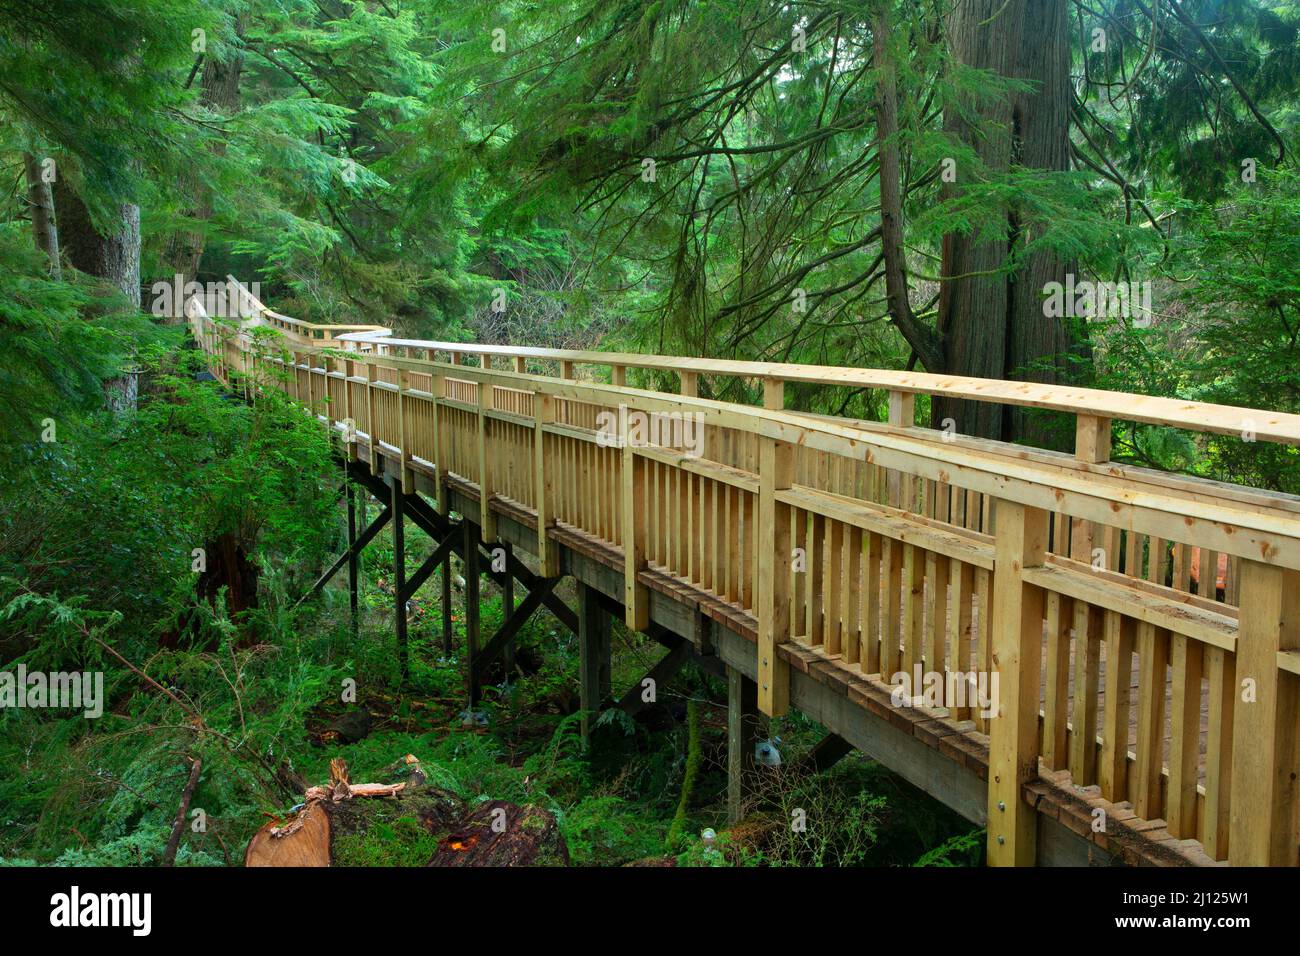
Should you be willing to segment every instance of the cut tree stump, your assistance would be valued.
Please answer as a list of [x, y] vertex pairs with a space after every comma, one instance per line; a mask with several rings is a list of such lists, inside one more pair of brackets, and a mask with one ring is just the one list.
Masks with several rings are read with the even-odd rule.
[[405, 762], [412, 770], [407, 782], [396, 784], [349, 784], [346, 765], [335, 760], [329, 785], [308, 788], [306, 804], [294, 817], [266, 824], [250, 841], [245, 858], [246, 866], [563, 866], [568, 864], [567, 848], [554, 815], [540, 808], [497, 801], [472, 807], [452, 793], [425, 785], [418, 761], [408, 757]]
[[521, 806], [501, 801], [492, 801], [475, 807], [439, 844], [437, 851], [428, 865], [432, 867], [496, 866], [567, 866], [569, 862], [567, 847], [554, 814], [534, 806]]

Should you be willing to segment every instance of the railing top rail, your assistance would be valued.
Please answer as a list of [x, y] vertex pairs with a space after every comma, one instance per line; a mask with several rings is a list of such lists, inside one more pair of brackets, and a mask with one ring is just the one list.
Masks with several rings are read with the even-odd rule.
[[240, 288], [243, 296], [261, 316], [286, 324], [313, 331], [335, 331], [340, 330], [359, 331], [370, 334], [377, 333], [387, 334], [388, 330], [384, 326], [359, 324], [318, 324], [286, 316], [271, 309], [254, 296], [242, 283], [232, 275], [228, 275], [228, 279]]
[[712, 375], [775, 380], [784, 382], [877, 389], [1043, 409], [1065, 413], [1179, 428], [1208, 433], [1238, 436], [1300, 447], [1300, 414], [1224, 405], [1080, 387], [904, 371], [596, 351], [459, 343], [395, 337], [382, 326], [346, 325], [317, 325], [278, 314], [247, 293], [260, 313], [276, 321], [315, 331], [351, 330], [331, 337], [332, 341], [484, 356], [512, 357]]
[[779, 380], [786, 382], [879, 389], [1023, 406], [1228, 435], [1250, 434], [1254, 439], [1300, 446], [1300, 415], [1295, 414], [1078, 387], [902, 371], [623, 353], [474, 344], [395, 338], [384, 332], [356, 332], [334, 337], [339, 341], [382, 345], [486, 356], [518, 357], [586, 364], [612, 365], [677, 372]]
[[[1260, 491], [1261, 501], [1245, 502], [1220, 494], [1214, 483], [1192, 478], [1183, 479], [1194, 487], [1155, 488], [1123, 477], [1046, 464], [1023, 455], [1018, 446], [988, 441], [978, 447], [936, 442], [928, 429], [867, 429], [850, 420], [817, 419], [796, 411], [774, 410], [627, 387], [447, 364], [421, 359], [358, 353], [349, 357], [359, 363], [417, 372], [438, 371], [447, 375], [462, 374], [468, 380], [544, 392], [558, 398], [612, 405], [625, 402], [644, 411], [696, 413], [703, 423], [736, 429], [764, 437], [872, 462], [891, 469], [1103, 523], [1177, 540], [1194, 539], [1215, 550], [1300, 569], [1300, 519], [1288, 509], [1261, 507], [1273, 493]], [[324, 354], [323, 347], [300, 350]]]

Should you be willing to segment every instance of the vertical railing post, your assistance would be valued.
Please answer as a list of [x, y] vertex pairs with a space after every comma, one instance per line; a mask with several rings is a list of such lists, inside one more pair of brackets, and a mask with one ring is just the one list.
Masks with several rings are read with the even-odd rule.
[[[915, 423], [915, 393], [893, 390], [888, 393], [888, 424], [900, 427], [913, 427]], [[894, 470], [890, 470], [887, 477], [888, 505], [910, 511], [913, 502], [904, 502], [904, 489], [903, 476]], [[909, 480], [906, 487], [914, 489], [914, 482]]]
[[307, 369], [307, 409], [314, 422], [316, 414], [316, 389], [314, 371], [315, 363], [312, 352], [305, 353]]
[[378, 474], [377, 445], [377, 436], [376, 406], [375, 397], [376, 366], [373, 358], [366, 362], [366, 394], [369, 467], [372, 475]]
[[478, 411], [477, 428], [480, 504], [480, 521], [483, 541], [490, 543], [497, 539], [497, 525], [496, 518], [490, 507], [490, 500], [492, 496], [492, 477], [490, 473], [490, 457], [488, 453], [488, 431], [489, 427], [487, 411], [493, 407], [492, 396], [492, 386], [489, 381], [480, 380], [477, 387], [478, 399]]
[[995, 714], [989, 725], [988, 816], [988, 864], [994, 866], [1032, 866], [1036, 858], [1036, 811], [1021, 798], [1021, 786], [1037, 776], [1038, 748], [1037, 744], [1044, 608], [1043, 590], [1024, 582], [1023, 569], [1043, 565], [1047, 550], [1048, 512], [1006, 500], [997, 500], [996, 524], [991, 669], [999, 676], [993, 703]]
[[435, 369], [431, 376], [431, 397], [432, 445], [437, 484], [437, 504], [439, 512], [445, 516], [450, 513], [446, 505], [447, 496], [444, 483], [446, 455], [443, 446], [444, 441], [440, 403], [446, 392], [445, 375], [440, 371]]
[[343, 361], [346, 426], [345, 431], [346, 453], [349, 460], [353, 461], [357, 460], [357, 430], [352, 383], [352, 379], [355, 375], [355, 360], [348, 358]]
[[[1094, 780], [1097, 774], [1097, 692], [1101, 667], [1100, 651], [1106, 629], [1105, 615], [1087, 602], [1079, 601], [1062, 611], [1072, 620], [1076, 643], [1075, 683], [1083, 692], [1074, 694], [1072, 719], [1073, 731], [1067, 764], [1075, 780], [1081, 782]], [[1075, 459], [1088, 464], [1099, 464], [1109, 460], [1111, 443], [1111, 419], [1079, 414], [1076, 419]], [[1115, 567], [1113, 550], [1118, 547], [1112, 531], [1089, 520], [1071, 518], [1069, 555], [1072, 559], [1087, 564], [1092, 564], [1092, 553], [1099, 534], [1105, 535], [1105, 567]], [[1113, 617], [1110, 623], [1111, 633], [1118, 633], [1123, 624]]]
[[555, 523], [552, 508], [554, 494], [551, 470], [545, 456], [545, 426], [555, 420], [555, 401], [552, 395], [535, 391], [533, 401], [535, 419], [534, 432], [534, 490], [537, 519], [538, 558], [541, 576], [548, 578], [559, 576], [559, 553], [549, 533]]
[[680, 386], [679, 391], [682, 396], [694, 397], [698, 397], [698, 373], [691, 371], [681, 371], [679, 374]]
[[406, 397], [409, 390], [409, 373], [405, 367], [398, 369], [397, 398], [399, 439], [400, 443], [400, 475], [403, 492], [409, 494], [414, 492], [413, 472], [409, 465], [411, 456], [410, 452], [412, 442], [408, 426], [406, 406]]
[[[791, 507], [776, 500], [776, 492], [790, 488], [794, 478], [794, 445], [763, 435], [759, 447], [759, 481], [757, 537], [760, 547], [756, 587], [759, 620], [757, 652], [758, 707], [767, 716], [779, 716], [788, 712], [790, 700], [790, 674], [788, 661], [778, 656], [776, 647], [790, 638], [791, 536]], [[784, 401], [783, 382], [768, 379], [764, 384], [764, 406], [770, 409], [781, 409]]]
[[1231, 865], [1265, 866], [1296, 865], [1300, 828], [1300, 764], [1300, 677], [1278, 669], [1278, 652], [1300, 649], [1300, 572], [1243, 558], [1240, 563], [1240, 612], [1236, 657], [1237, 702], [1235, 708], [1232, 751], [1229, 861]]
[[648, 587], [638, 581], [638, 573], [646, 567], [646, 517], [644, 459], [637, 456], [634, 445], [629, 437], [627, 415], [620, 415], [620, 440], [622, 444], [622, 531], [625, 579], [624, 597], [626, 625], [633, 630], [646, 630], [650, 622]]

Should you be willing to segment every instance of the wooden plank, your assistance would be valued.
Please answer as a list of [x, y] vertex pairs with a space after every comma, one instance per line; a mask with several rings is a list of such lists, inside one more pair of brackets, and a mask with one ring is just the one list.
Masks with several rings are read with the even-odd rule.
[[1134, 813], [1147, 820], [1164, 817], [1161, 796], [1161, 780], [1163, 765], [1163, 746], [1165, 738], [1164, 717], [1167, 680], [1166, 672], [1169, 659], [1169, 633], [1146, 622], [1139, 622], [1137, 626], [1137, 648], [1139, 657], [1137, 742], [1136, 749], [1135, 785], [1130, 787], [1134, 795]]
[[[953, 561], [950, 567], [950, 608], [948, 622], [948, 636], [951, 647], [949, 659], [953, 670], [960, 675], [971, 674], [973, 631], [973, 601], [975, 582], [975, 569], [966, 563]], [[959, 721], [970, 719], [971, 709], [967, 703], [952, 709], [952, 717]], [[967, 694], [962, 700], [970, 699]]]
[[1201, 690], [1203, 647], [1185, 636], [1176, 634], [1171, 637], [1172, 689], [1170, 753], [1166, 820], [1171, 833], [1178, 838], [1195, 839], [1197, 835], [1197, 776], [1200, 748], [1201, 706]]
[[1076, 599], [1075, 628], [1089, 626], [1091, 613], [1080, 614], [1078, 608], [1108, 608], [1159, 628], [1182, 633], [1202, 643], [1233, 651], [1237, 644], [1237, 622], [1230, 616], [1179, 600], [1169, 589], [1151, 589], [1125, 583], [1122, 576], [1088, 570], [1077, 564], [1069, 564], [1053, 557], [1044, 567], [1027, 572], [1031, 582], [1045, 589]]
[[863, 621], [861, 615], [863, 586], [862, 576], [864, 541], [865, 534], [860, 528], [848, 527], [844, 536], [843, 574], [841, 615], [844, 625], [843, 659], [846, 664], [858, 664], [862, 659], [862, 641]]
[[[1097, 773], [1101, 787], [1101, 796], [1115, 804], [1126, 800], [1128, 791], [1128, 720], [1131, 708], [1132, 663], [1134, 659], [1134, 642], [1139, 622], [1112, 611], [1106, 611], [1104, 628], [1106, 645], [1106, 712], [1102, 723], [1101, 764]], [[1096, 702], [1096, 692], [1091, 699]]]
[[895, 539], [884, 539], [882, 554], [882, 586], [884, 590], [880, 603], [882, 608], [880, 664], [882, 678], [887, 682], [892, 682], [895, 674], [899, 671], [900, 659], [900, 630], [902, 618], [901, 596], [903, 577], [903, 544]]
[[903, 647], [902, 669], [910, 675], [923, 655], [923, 607], [925, 554], [911, 545], [905, 545], [903, 559], [903, 608], [902, 613]]
[[863, 636], [864, 646], [861, 656], [863, 673], [878, 675], [881, 671], [881, 579], [883, 539], [879, 535], [869, 532], [863, 532], [863, 567], [864, 583], [862, 591], [861, 613], [863, 624]]
[[988, 862], [990, 866], [1033, 865], [1036, 859], [1037, 813], [1022, 800], [1021, 787], [1037, 776], [1038, 753], [1037, 742], [1044, 595], [1041, 589], [1024, 583], [1021, 569], [1042, 564], [1047, 552], [1048, 512], [1005, 501], [997, 502], [997, 535], [992, 628], [992, 665], [1000, 676], [996, 714], [990, 722], [988, 808]]
[[948, 619], [947, 607], [950, 561], [946, 556], [927, 551], [925, 572], [928, 588], [928, 624], [923, 653], [926, 670], [941, 674], [946, 671], [946, 643]]
[[1043, 758], [1048, 768], [1054, 770], [1064, 769], [1068, 766], [1067, 731], [1070, 665], [1070, 630], [1072, 623], [1072, 602], [1054, 591], [1046, 595], [1046, 675], [1042, 748]]
[[1232, 752], [1234, 733], [1234, 716], [1238, 690], [1234, 655], [1216, 647], [1206, 647], [1205, 652], [1205, 666], [1209, 687], [1208, 713], [1207, 718], [1205, 796], [1201, 840], [1206, 853], [1215, 860], [1227, 860], [1229, 847], [1229, 822], [1231, 807]]

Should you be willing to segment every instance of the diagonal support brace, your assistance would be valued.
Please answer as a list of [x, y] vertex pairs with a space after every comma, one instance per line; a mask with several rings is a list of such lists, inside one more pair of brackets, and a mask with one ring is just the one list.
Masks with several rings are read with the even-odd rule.
[[508, 643], [516, 636], [523, 625], [540, 606], [558, 583], [558, 578], [542, 579], [537, 589], [529, 591], [525, 598], [487, 644], [473, 660], [473, 667], [476, 674], [481, 674], [492, 661], [502, 653]]
[[334, 575], [345, 566], [354, 554], [359, 555], [364, 548], [372, 541], [390, 520], [392, 516], [391, 508], [386, 506], [383, 510], [356, 540], [353, 546], [346, 550], [323, 575], [319, 578], [308, 592], [297, 602], [298, 604], [319, 593]]

